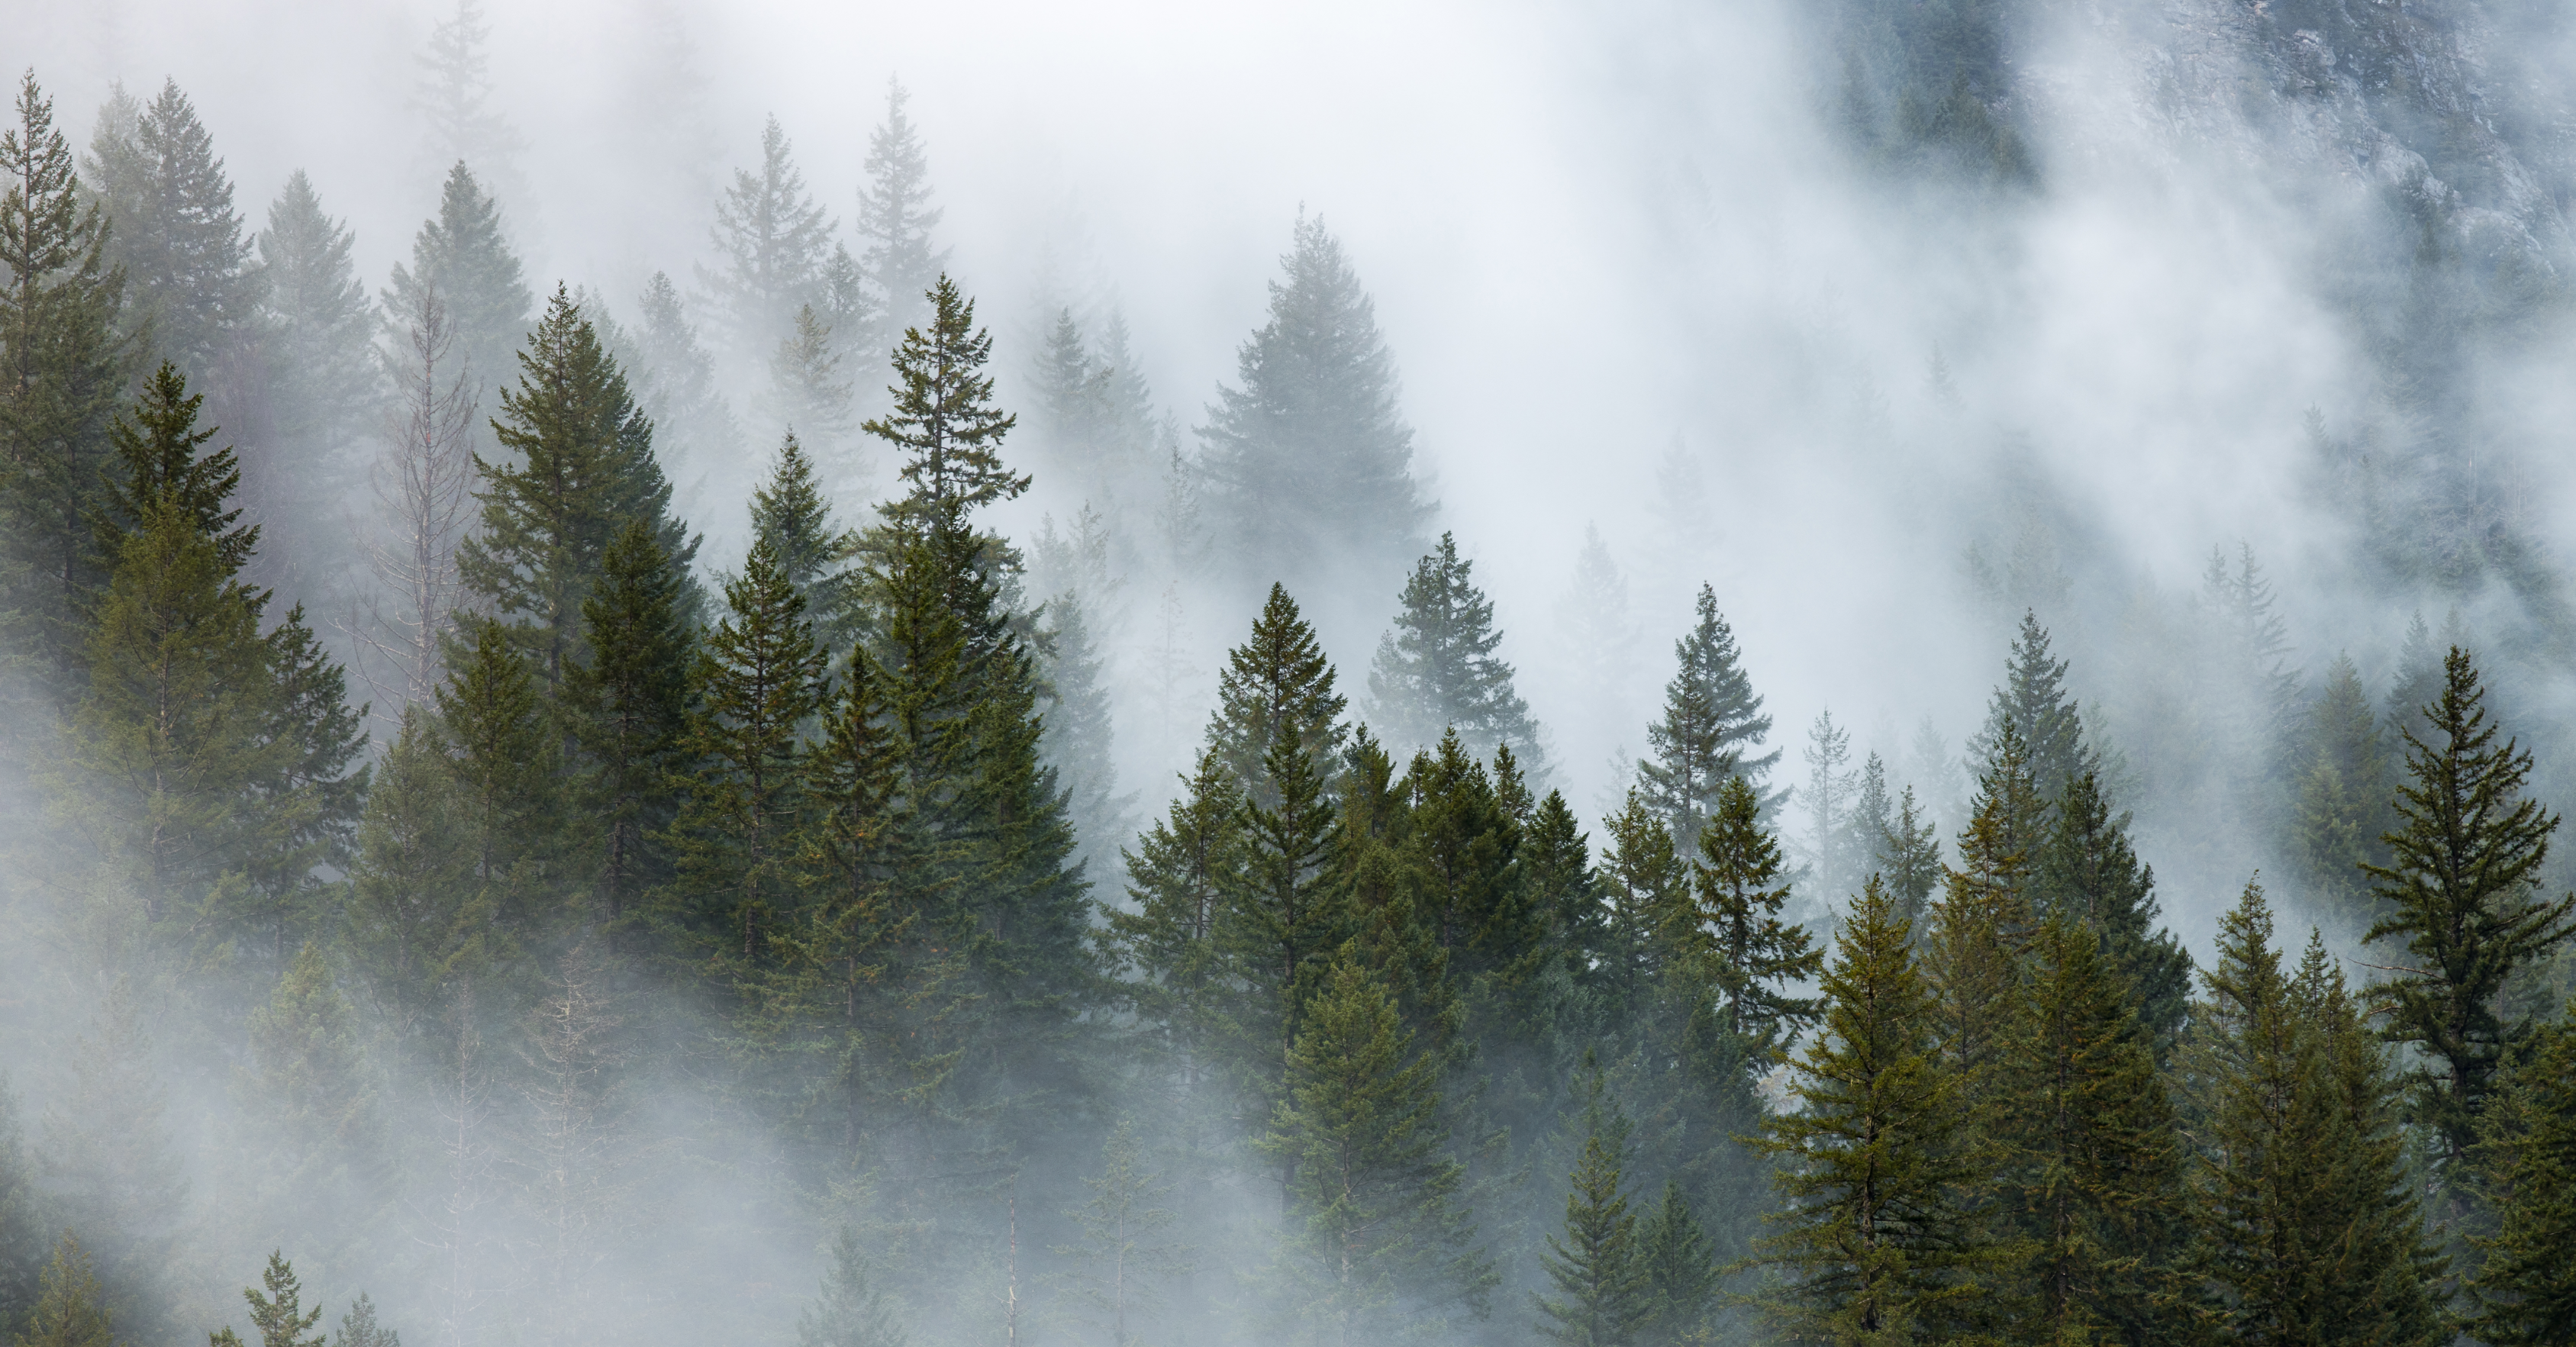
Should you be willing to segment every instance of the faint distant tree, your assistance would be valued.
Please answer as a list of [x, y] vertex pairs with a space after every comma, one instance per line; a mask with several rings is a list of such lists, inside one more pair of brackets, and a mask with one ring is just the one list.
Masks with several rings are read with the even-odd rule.
[[717, 268], [697, 267], [697, 283], [736, 359], [753, 362], [793, 334], [799, 309], [826, 303], [823, 291], [832, 238], [839, 226], [812, 198], [780, 122], [773, 116], [764, 124], [758, 169], [735, 169], [732, 185], [718, 198], [710, 238], [722, 262]]
[[927, 295], [948, 265], [948, 250], [933, 247], [931, 232], [941, 221], [942, 211], [929, 204], [932, 195], [926, 150], [906, 110], [909, 94], [898, 80], [888, 79], [886, 121], [872, 133], [855, 228], [864, 245], [858, 259], [860, 272], [882, 297], [884, 309], [877, 345], [891, 348], [907, 329], [923, 324], [932, 311]]
[[457, 350], [447, 311], [434, 286], [417, 287], [400, 346], [386, 352], [386, 363], [399, 395], [385, 428], [385, 445], [371, 473], [376, 517], [359, 527], [359, 537], [378, 587], [355, 631], [365, 654], [357, 667], [372, 687], [378, 716], [398, 725], [405, 706], [427, 702], [443, 673], [442, 646], [461, 589], [455, 553], [472, 503], [474, 413], [478, 398], [470, 368]]
[[434, 24], [425, 49], [415, 60], [422, 72], [409, 106], [424, 117], [426, 149], [433, 163], [466, 163], [477, 167], [486, 179], [515, 190], [518, 186], [517, 159], [527, 143], [493, 102], [489, 52], [491, 30], [481, 5], [471, 0], [459, 0], [451, 17]]
[[534, 1012], [527, 1043], [529, 1128], [525, 1144], [526, 1195], [538, 1234], [534, 1252], [539, 1285], [559, 1326], [583, 1323], [589, 1289], [585, 1273], [597, 1257], [599, 1237], [618, 1192], [625, 1158], [617, 1084], [625, 1057], [618, 1033], [624, 1022], [613, 1006], [607, 968], [585, 944], [564, 956]]

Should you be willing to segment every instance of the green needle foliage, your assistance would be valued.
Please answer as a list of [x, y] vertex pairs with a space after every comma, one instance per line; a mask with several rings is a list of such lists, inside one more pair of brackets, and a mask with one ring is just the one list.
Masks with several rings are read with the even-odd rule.
[[2509, 1064], [2497, 1096], [2481, 1118], [2480, 1158], [2488, 1172], [2487, 1195], [2500, 1220], [2494, 1235], [2473, 1240], [2484, 1259], [2471, 1284], [2478, 1310], [2464, 1327], [2472, 1336], [2495, 1347], [2537, 1347], [2576, 1340], [2576, 1204], [2576, 1007], [2565, 1018], [2537, 1030]]
[[111, 1328], [112, 1317], [86, 1251], [68, 1230], [60, 1237], [39, 1277], [39, 1295], [22, 1328], [13, 1339], [19, 1347], [117, 1347]]
[[1629, 1123], [1604, 1096], [1604, 1078], [1596, 1063], [1583, 1089], [1585, 1141], [1579, 1162], [1569, 1179], [1563, 1235], [1548, 1235], [1541, 1262], [1557, 1294], [1532, 1296], [1542, 1316], [1541, 1333], [1569, 1347], [1625, 1347], [1658, 1308], [1635, 1213], [1631, 1212], [1622, 1179], [1628, 1160]]
[[2468, 654], [2455, 645], [2444, 659], [2441, 695], [2425, 708], [2427, 733], [2405, 730], [2407, 780], [2396, 796], [2399, 827], [2387, 836], [2391, 863], [2363, 867], [2390, 911], [2368, 930], [2365, 941], [2402, 940], [2410, 965], [2385, 990], [2391, 1001], [2388, 1037], [2420, 1047], [2427, 1064], [2411, 1073], [2417, 1116], [2436, 1130], [2448, 1158], [2456, 1162], [2475, 1144], [2477, 1120], [2492, 1092], [2506, 1047], [2529, 1033], [2529, 1019], [2507, 1019], [2500, 995], [2515, 973], [2576, 936], [2576, 893], [2549, 900], [2535, 893], [2559, 819], [2523, 794], [2533, 759], [2487, 720], [2477, 673]]

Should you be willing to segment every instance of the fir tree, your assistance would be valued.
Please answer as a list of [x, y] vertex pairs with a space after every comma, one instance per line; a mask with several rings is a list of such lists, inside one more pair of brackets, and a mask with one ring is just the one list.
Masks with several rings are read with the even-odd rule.
[[1902, 791], [1890, 826], [1878, 835], [1873, 870], [1884, 878], [1891, 899], [1897, 906], [1897, 913], [1911, 929], [1921, 930], [1929, 918], [1929, 903], [1945, 872], [1935, 825], [1923, 816], [1911, 784]]
[[[581, 606], [598, 583], [608, 547], [631, 520], [651, 528], [668, 567], [684, 577], [698, 546], [669, 511], [671, 490], [652, 453], [652, 426], [633, 402], [623, 374], [603, 346], [593, 324], [560, 286], [519, 361], [519, 387], [500, 392], [499, 445], [517, 461], [475, 461], [486, 487], [478, 492], [482, 528], [459, 547], [458, 566], [464, 585], [485, 598], [535, 657], [549, 691], [560, 689], [581, 645]], [[693, 593], [684, 590], [683, 616], [694, 616]]]
[[534, 664], [499, 623], [473, 621], [451, 656], [450, 676], [433, 697], [459, 795], [476, 896], [497, 931], [520, 941], [532, 935], [552, 881], [561, 809], [561, 736], [548, 717]]
[[823, 707], [825, 657], [814, 645], [802, 603], [765, 541], [754, 541], [741, 577], [725, 586], [726, 614], [706, 636], [690, 676], [695, 707], [688, 726], [689, 756], [704, 764], [693, 776], [679, 824], [681, 873], [691, 896], [679, 919], [707, 948], [751, 966], [760, 956], [760, 933], [788, 907], [789, 842], [803, 813], [800, 726]]
[[[523, 282], [520, 262], [505, 239], [499, 207], [461, 157], [445, 177], [437, 217], [424, 222], [415, 239], [409, 267], [397, 262], [381, 302], [385, 313], [398, 317], [419, 312], [425, 295], [436, 295], [454, 326], [457, 351], [470, 378], [498, 387], [513, 367], [512, 354], [528, 331], [528, 317], [535, 298]], [[472, 10], [462, 7], [459, 22]]]
[[[2039, 814], [2038, 794], [2023, 762], [2017, 723], [2002, 721], [1992, 765], [1981, 781], [1971, 825], [1959, 837], [1960, 867], [1945, 871], [1943, 896], [1934, 906], [1922, 953], [1922, 968], [1933, 990], [1945, 1062], [1966, 1100], [1983, 1106], [1996, 1098], [1992, 1077], [2005, 1053], [2004, 1033], [2022, 974], [2022, 959], [2035, 926], [2029, 888], [2031, 851], [2037, 840], [2028, 830]], [[1977, 1126], [1961, 1129], [1975, 1143], [1984, 1144], [1982, 1113]]]
[[2410, 1074], [2418, 1117], [2437, 1131], [2448, 1159], [2459, 1160], [2475, 1144], [2476, 1120], [2489, 1098], [2506, 1047], [2530, 1032], [2529, 1018], [2509, 1018], [2501, 994], [2518, 969], [2543, 959], [2576, 934], [2576, 893], [2549, 900], [2536, 892], [2558, 818], [2522, 795], [2533, 759], [2488, 722], [2478, 675], [2468, 654], [2454, 645], [2444, 661], [2444, 689], [2426, 709], [2428, 736], [2405, 730], [2407, 779], [2393, 805], [2400, 827], [2386, 836], [2392, 863], [2365, 868], [2388, 912], [2365, 935], [2366, 943], [2401, 938], [2412, 965], [2385, 989], [2391, 1003], [2388, 1038], [2419, 1046], [2426, 1062]]
[[638, 299], [637, 367], [629, 372], [640, 405], [655, 424], [657, 450], [671, 465], [671, 475], [684, 483], [693, 483], [727, 460], [740, 438], [733, 412], [718, 384], [714, 359], [703, 345], [678, 291], [666, 273], [655, 272]]
[[2384, 732], [2352, 660], [2340, 654], [2328, 669], [2323, 695], [2307, 710], [2307, 745], [2297, 783], [2298, 798], [2290, 828], [2290, 845], [2303, 882], [2323, 906], [2357, 927], [2368, 913], [2369, 896], [2363, 864], [2386, 864], [2387, 852], [2380, 839], [2391, 827], [2388, 804], [2391, 792]]
[[778, 341], [768, 360], [770, 415], [785, 433], [811, 443], [845, 489], [860, 490], [871, 474], [850, 436], [857, 425], [852, 410], [853, 381], [844, 376], [844, 358], [833, 345], [834, 328], [809, 304], [797, 308], [786, 335]]
[[2505, 1071], [2497, 1095], [2481, 1118], [2480, 1151], [2498, 1224], [2492, 1236], [2472, 1240], [2484, 1258], [2471, 1282], [2478, 1311], [2463, 1327], [2478, 1340], [2499, 1347], [2539, 1347], [2576, 1338], [2576, 1265], [2566, 1254], [2576, 1243], [2576, 1007], [2564, 1019], [2536, 1030]]
[[855, 1232], [845, 1225], [840, 1229], [830, 1249], [831, 1258], [815, 1300], [800, 1314], [797, 1326], [798, 1347], [905, 1347], [908, 1340], [874, 1275]]
[[233, 343], [256, 318], [262, 277], [250, 263], [250, 245], [233, 205], [233, 187], [192, 104], [171, 80], [130, 122], [114, 113], [103, 115], [91, 165], [93, 184], [110, 220], [109, 257], [134, 283], [129, 321], [148, 336], [154, 351], [204, 382], [213, 382]]
[[912, 327], [893, 355], [893, 366], [901, 386], [890, 414], [862, 426], [906, 457], [898, 476], [911, 486], [905, 498], [884, 507], [888, 517], [899, 521], [946, 522], [994, 502], [1014, 499], [1028, 489], [1030, 477], [1010, 472], [1002, 463], [998, 446], [1018, 420], [992, 403], [993, 378], [982, 372], [990, 357], [991, 336], [974, 328], [973, 303], [943, 274], [929, 293], [932, 313], [928, 332]]
[[513, 178], [515, 157], [525, 148], [525, 141], [491, 100], [493, 91], [488, 48], [492, 32], [480, 5], [471, 0], [458, 0], [452, 15], [433, 25], [424, 53], [414, 59], [422, 73], [409, 105], [423, 116], [427, 150], [438, 162], [473, 163], [500, 181]]
[[117, 1347], [105, 1293], [92, 1269], [88, 1253], [68, 1230], [57, 1241], [40, 1277], [38, 1296], [14, 1340], [18, 1347]]
[[1860, 895], [1836, 940], [1836, 955], [1823, 980], [1826, 1008], [1821, 1032], [1792, 1066], [1791, 1087], [1801, 1106], [1768, 1119], [1760, 1148], [1783, 1161], [1775, 1180], [1783, 1199], [1777, 1233], [1761, 1241], [1759, 1259], [1790, 1279], [1766, 1306], [1784, 1329], [1799, 1337], [1848, 1342], [1940, 1341], [1974, 1321], [2000, 1257], [1966, 1209], [1963, 1190], [1975, 1174], [1959, 1142], [1960, 1081], [1941, 1065], [1937, 1017], [1891, 900], [1874, 878]]
[[2195, 1005], [2182, 1075], [2195, 1086], [2199, 1141], [2188, 1200], [2198, 1228], [2190, 1263], [2216, 1300], [2210, 1331], [2248, 1341], [2432, 1343], [2445, 1337], [2428, 1285], [2443, 1275], [2441, 1261], [2426, 1243], [2423, 1217], [2404, 1173], [2389, 1076], [2351, 998], [2316, 944], [2296, 977], [2284, 973], [2261, 888], [2249, 884], [2239, 904], [2221, 919], [2215, 964], [2204, 974], [2207, 995]]
[[1132, 910], [1110, 909], [1105, 919], [1118, 945], [1140, 1013], [1147, 1069], [1159, 1072], [1196, 1124], [1218, 1081], [1225, 1004], [1231, 989], [1217, 935], [1224, 902], [1238, 887], [1232, 871], [1240, 862], [1243, 797], [1241, 787], [1212, 750], [1204, 751], [1164, 818], [1152, 824], [1121, 852]]
[[1795, 1035], [1819, 1010], [1814, 1000], [1783, 995], [1782, 986], [1814, 977], [1823, 967], [1823, 952], [1813, 948], [1809, 932], [1781, 916], [1791, 894], [1779, 846], [1760, 821], [1760, 801], [1749, 781], [1733, 776], [1718, 791], [1715, 814], [1700, 833], [1699, 856], [1692, 867], [1694, 893], [1721, 999], [1720, 1014], [1726, 1032], [1755, 1046], [1756, 1057], [1766, 1056]]
[[872, 132], [854, 230], [865, 245], [858, 258], [859, 271], [883, 302], [882, 338], [888, 345], [900, 343], [915, 327], [942, 321], [938, 304], [930, 295], [947, 264], [949, 250], [933, 248], [930, 233], [940, 223], [942, 211], [929, 205], [931, 195], [926, 150], [907, 112], [909, 94], [898, 81], [888, 79], [886, 120]]
[[206, 397], [188, 392], [187, 382], [174, 365], [165, 360], [144, 386], [130, 416], [119, 412], [109, 431], [122, 481], [110, 480], [98, 522], [102, 547], [111, 553], [120, 550], [125, 534], [138, 529], [149, 512], [164, 506], [179, 511], [191, 528], [212, 541], [219, 564], [229, 573], [241, 571], [257, 550], [261, 527], [236, 523], [244, 512], [234, 503], [242, 478], [231, 446], [201, 455], [198, 450], [221, 432], [218, 427], [197, 428], [197, 419]]
[[1313, 630], [1283, 586], [1274, 584], [1246, 642], [1229, 653], [1227, 666], [1219, 674], [1219, 702], [1208, 731], [1208, 741], [1258, 803], [1276, 799], [1276, 787], [1267, 779], [1267, 764], [1279, 739], [1292, 739], [1299, 754], [1328, 776], [1348, 734], [1341, 718], [1348, 702], [1334, 687], [1336, 675]]
[[1133, 1123], [1122, 1120], [1102, 1143], [1102, 1174], [1081, 1181], [1092, 1192], [1088, 1202], [1068, 1213], [1079, 1231], [1078, 1242], [1054, 1249], [1071, 1263], [1060, 1283], [1097, 1316], [1093, 1323], [1108, 1330], [1113, 1347], [1128, 1347], [1140, 1339], [1130, 1326], [1130, 1316], [1147, 1317], [1163, 1306], [1154, 1282], [1190, 1271], [1189, 1249], [1162, 1236], [1178, 1218], [1178, 1212], [1155, 1204], [1174, 1187], [1146, 1169]]
[[[1335, 592], [1377, 582], [1420, 553], [1419, 530], [1432, 511], [1411, 471], [1412, 433], [1398, 411], [1396, 372], [1368, 299], [1341, 248], [1319, 218], [1299, 218], [1282, 264], [1286, 280], [1270, 282], [1268, 319], [1238, 350], [1238, 387], [1220, 386], [1207, 426], [1200, 429], [1212, 475], [1214, 530], [1233, 550], [1232, 564], [1247, 584], [1308, 578]], [[1310, 558], [1333, 558], [1319, 575]]]
[[1719, 1296], [1720, 1270], [1714, 1250], [1676, 1180], [1667, 1182], [1661, 1198], [1638, 1230], [1639, 1263], [1649, 1300], [1649, 1310], [1639, 1329], [1638, 1340], [1649, 1347], [1672, 1347], [1705, 1340], [1708, 1314]]
[[1394, 630], [1382, 638], [1369, 679], [1373, 711], [1390, 743], [1401, 750], [1436, 744], [1445, 731], [1456, 731], [1471, 758], [1488, 757], [1498, 745], [1510, 744], [1534, 774], [1545, 774], [1535, 726], [1525, 701], [1513, 689], [1513, 667], [1493, 654], [1503, 635], [1493, 627], [1493, 604], [1471, 581], [1473, 562], [1459, 558], [1453, 536], [1445, 532], [1430, 554], [1417, 563], [1402, 592]]
[[1595, 524], [1587, 521], [1584, 541], [1567, 588], [1558, 599], [1556, 620], [1563, 651], [1572, 660], [1578, 676], [1573, 686], [1579, 738], [1596, 742], [1610, 741], [1633, 731], [1627, 693], [1633, 680], [1638, 633], [1631, 607], [1628, 578], [1622, 574]]
[[562, 707], [583, 760], [577, 793], [596, 836], [598, 920], [613, 931], [635, 912], [643, 895], [669, 877], [664, 838], [677, 813], [679, 781], [690, 758], [683, 741], [689, 725], [691, 636], [682, 624], [680, 582], [644, 520], [630, 520], [603, 556], [599, 585], [583, 601], [584, 658], [568, 669]]
[[1754, 756], [1772, 724], [1741, 665], [1733, 633], [1717, 609], [1713, 588], [1703, 584], [1697, 600], [1698, 619], [1694, 629], [1674, 646], [1680, 671], [1667, 686], [1664, 717], [1646, 731], [1654, 759], [1638, 763], [1638, 784], [1646, 800], [1664, 814], [1679, 845], [1691, 844], [1714, 811], [1718, 794], [1727, 781], [1742, 776], [1758, 790], [1781, 751]]
[[379, 1324], [371, 1297], [361, 1292], [344, 1316], [340, 1327], [332, 1336], [331, 1347], [400, 1347], [398, 1332]]
[[270, 550], [286, 554], [272, 563], [282, 573], [321, 587], [336, 572], [347, 547], [319, 524], [357, 476], [353, 450], [382, 402], [382, 373], [372, 345], [378, 319], [352, 263], [353, 234], [326, 214], [307, 176], [300, 170], [290, 176], [258, 237], [259, 271], [265, 291], [274, 442], [258, 469]]
[[765, 354], [792, 335], [799, 311], [827, 302], [822, 290], [828, 246], [838, 224], [813, 200], [791, 156], [792, 146], [774, 115], [763, 126], [759, 169], [735, 169], [732, 184], [718, 200], [710, 238], [723, 262], [720, 269], [699, 268], [697, 278], [733, 351], [743, 359]]
[[1047, 665], [1053, 705], [1048, 711], [1042, 753], [1066, 793], [1066, 809], [1086, 871], [1107, 872], [1106, 860], [1128, 841], [1133, 794], [1118, 794], [1108, 689], [1085, 608], [1075, 595], [1066, 592], [1046, 605], [1052, 621], [1052, 653]]
[[2049, 633], [2032, 611], [2026, 611], [2011, 647], [2005, 684], [1996, 689], [1984, 728], [1969, 746], [1971, 754], [1991, 767], [1998, 756], [2005, 726], [2009, 724], [2019, 741], [2024, 762], [2040, 800], [2052, 807], [2074, 779], [2101, 766], [2099, 753], [2084, 743], [2078, 707], [2063, 685], [2070, 662], [2051, 658]]
[[1632, 786], [1622, 809], [1604, 821], [1611, 842], [1599, 869], [1606, 910], [1601, 955], [1593, 965], [1611, 1024], [1623, 1026], [1642, 1015], [1652, 989], [1666, 968], [1670, 948], [1663, 933], [1697, 919], [1691, 892], [1691, 872], [1674, 847], [1672, 836], [1661, 815]]
[[87, 635], [86, 595], [104, 583], [113, 555], [101, 555], [93, 528], [111, 452], [109, 428], [125, 389], [129, 343], [118, 335], [125, 274], [106, 259], [108, 224], [99, 202], [83, 193], [68, 140], [53, 125], [53, 106], [29, 71], [17, 88], [14, 122], [0, 136], [0, 271], [8, 282], [0, 291], [0, 497], [7, 525], [0, 533], [0, 610], [16, 612], [48, 690], [64, 706], [77, 698], [79, 655]]
[[1604, 1096], [1603, 1076], [1596, 1064], [1590, 1075], [1582, 1118], [1586, 1134], [1579, 1163], [1570, 1176], [1563, 1236], [1549, 1235], [1542, 1263], [1557, 1294], [1532, 1297], [1544, 1318], [1539, 1330], [1549, 1339], [1575, 1347], [1625, 1347], [1656, 1308], [1636, 1215], [1631, 1210], [1622, 1184], [1627, 1161], [1629, 1123]]
[[404, 709], [400, 729], [374, 773], [358, 835], [343, 937], [386, 1022], [400, 1039], [425, 1030], [442, 1004], [450, 978], [475, 971], [498, 937], [486, 932], [491, 912], [478, 898], [464, 802], [436, 729], [423, 706]]
[[1289, 1238], [1307, 1290], [1300, 1317], [1346, 1341], [1360, 1325], [1444, 1315], [1459, 1308], [1481, 1315], [1494, 1274], [1476, 1247], [1471, 1220], [1453, 1199], [1464, 1178], [1463, 1166], [1445, 1156], [1436, 1057], [1417, 1050], [1386, 987], [1345, 948], [1335, 956], [1288, 1056], [1285, 1086], [1261, 1147], [1293, 1166], [1290, 1195], [1299, 1220]]
[[857, 640], [861, 618], [860, 578], [841, 564], [854, 545], [833, 520], [828, 496], [799, 440], [792, 433], [783, 439], [769, 479], [753, 489], [751, 519], [754, 536], [767, 542], [785, 577], [804, 601], [821, 646], [837, 659]]
[[2125, 982], [2130, 1000], [2163, 1060], [2181, 1029], [2188, 1008], [2190, 956], [2170, 930], [2154, 929], [2162, 909], [2155, 898], [2153, 868], [2140, 863], [2128, 838], [2128, 814], [2112, 816], [2092, 771], [2069, 782], [2049, 838], [2038, 846], [2029, 883], [2035, 910], [2079, 923], [2100, 937], [2102, 954]]
[[2043, 921], [2032, 943], [2029, 978], [2016, 992], [2006, 1037], [1998, 1129], [2007, 1167], [2005, 1220], [2030, 1250], [2017, 1287], [2036, 1321], [2030, 1340], [2056, 1342], [2108, 1337], [2128, 1341], [2170, 1340], [2181, 1327], [2167, 1308], [2174, 1302], [2173, 1264], [2181, 1243], [2180, 1146], [2157, 1067], [2156, 1039], [2131, 1005], [2128, 982], [2095, 932], [2071, 914], [2053, 913]]

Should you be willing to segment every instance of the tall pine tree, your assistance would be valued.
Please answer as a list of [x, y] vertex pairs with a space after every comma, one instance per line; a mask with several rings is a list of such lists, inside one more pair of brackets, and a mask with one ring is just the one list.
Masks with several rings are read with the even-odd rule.
[[1680, 670], [1666, 688], [1666, 707], [1661, 720], [1646, 729], [1653, 758], [1638, 763], [1638, 783], [1645, 800], [1664, 814], [1678, 845], [1689, 847], [1713, 813], [1719, 792], [1730, 779], [1745, 777], [1758, 789], [1782, 752], [1758, 753], [1772, 723], [1743, 668], [1732, 630], [1718, 611], [1713, 587], [1703, 584], [1697, 599], [1697, 623], [1674, 647]]
[[1459, 557], [1453, 535], [1444, 533], [1432, 552], [1417, 563], [1402, 592], [1394, 629], [1382, 639], [1369, 678], [1373, 716], [1390, 745], [1399, 750], [1427, 747], [1454, 729], [1471, 757], [1488, 758], [1497, 746], [1508, 744], [1531, 774], [1545, 776], [1544, 760], [1526, 701], [1513, 688], [1513, 666], [1494, 655], [1503, 635], [1493, 626], [1493, 604], [1471, 580], [1473, 563]]

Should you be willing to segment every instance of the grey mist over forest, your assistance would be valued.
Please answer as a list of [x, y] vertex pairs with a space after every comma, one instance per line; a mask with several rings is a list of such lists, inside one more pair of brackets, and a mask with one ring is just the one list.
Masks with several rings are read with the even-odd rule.
[[[0, 230], [0, 1330], [31, 1344], [393, 1344], [1512, 1343], [2564, 1340], [2576, 1154], [2575, 880], [2551, 812], [2575, 801], [2576, 17], [2549, 0], [1847, 0], [1481, 5], [198, 4], [0, 0], [15, 85]], [[2327, 1231], [2341, 1262], [2261, 1234]]]

